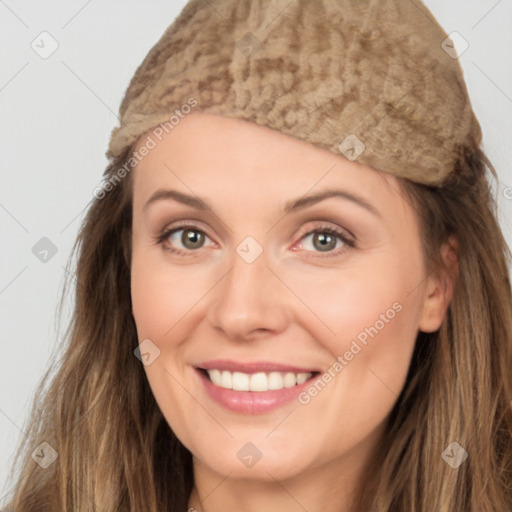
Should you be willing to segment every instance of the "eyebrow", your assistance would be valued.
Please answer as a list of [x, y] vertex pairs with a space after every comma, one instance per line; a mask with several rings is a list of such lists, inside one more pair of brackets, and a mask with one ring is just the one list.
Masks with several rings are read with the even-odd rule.
[[[285, 203], [283, 210], [285, 214], [306, 208], [323, 200], [334, 197], [342, 198], [350, 201], [367, 210], [377, 217], [382, 218], [381, 214], [376, 208], [361, 197], [351, 192], [337, 189], [331, 189], [312, 195], [304, 196], [298, 199], [292, 200]], [[153, 203], [164, 200], [172, 200], [202, 211], [209, 210], [213, 212], [211, 205], [206, 200], [170, 189], [160, 189], [153, 193], [143, 207], [143, 212]]]
[[312, 195], [304, 196], [301, 198], [287, 202], [284, 207], [284, 212], [287, 213], [300, 210], [326, 199], [333, 197], [339, 197], [350, 201], [367, 210], [377, 217], [382, 218], [381, 214], [376, 208], [361, 197], [351, 192], [337, 189], [331, 189]]
[[213, 211], [208, 202], [198, 197], [196, 197], [179, 192], [175, 190], [167, 189], [160, 189], [153, 193], [143, 207], [143, 212], [153, 203], [164, 200], [173, 200], [199, 210], [209, 210]]

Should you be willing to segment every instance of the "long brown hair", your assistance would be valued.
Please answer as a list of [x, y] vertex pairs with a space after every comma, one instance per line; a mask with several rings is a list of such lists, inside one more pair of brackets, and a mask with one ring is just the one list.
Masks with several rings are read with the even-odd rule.
[[[399, 179], [399, 183], [418, 215], [425, 258], [429, 272], [447, 272], [439, 255], [442, 243], [454, 234], [457, 239], [459, 268], [452, 300], [441, 328], [436, 333], [418, 333], [407, 381], [389, 417], [388, 428], [360, 486], [356, 512], [477, 512], [512, 511], [512, 296], [507, 264], [511, 256], [496, 218], [496, 199], [491, 195], [489, 178], [498, 176], [476, 141], [472, 147], [461, 148], [461, 158], [443, 187], [430, 187]], [[185, 512], [193, 483], [192, 457], [165, 422], [149, 387], [141, 362], [133, 355], [138, 343], [130, 302], [130, 262], [133, 183], [130, 173], [104, 197], [93, 199], [73, 250], [77, 254], [75, 303], [72, 321], [67, 331], [66, 349], [58, 363], [55, 377], [48, 371], [41, 381], [41, 391], [49, 381], [48, 389], [36, 395], [26, 439], [22, 439], [13, 468], [15, 488], [8, 506], [15, 512], [97, 511], [108, 512]], [[45, 440], [58, 452], [58, 459], [44, 470], [30, 457], [33, 450]], [[468, 453], [468, 458], [456, 469], [446, 463], [441, 454], [455, 441]], [[132, 146], [106, 169], [104, 178], [112, 177], [131, 155]]]

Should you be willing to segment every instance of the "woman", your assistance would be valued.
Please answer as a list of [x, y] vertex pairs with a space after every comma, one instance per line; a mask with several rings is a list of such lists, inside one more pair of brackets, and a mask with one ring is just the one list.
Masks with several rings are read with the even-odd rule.
[[213, 6], [192, 0], [138, 68], [121, 106], [121, 125], [112, 133], [105, 182], [96, 194], [78, 239], [76, 308], [66, 353], [48, 391], [34, 414], [29, 440], [20, 452], [21, 474], [10, 507], [17, 511], [86, 510], [217, 511], [221, 510], [430, 511], [506, 511], [512, 508], [512, 397], [510, 367], [512, 360], [512, 297], [507, 265], [510, 254], [496, 219], [486, 174], [497, 175], [481, 149], [480, 127], [472, 112], [460, 68], [445, 34], [421, 2], [224, 2]]

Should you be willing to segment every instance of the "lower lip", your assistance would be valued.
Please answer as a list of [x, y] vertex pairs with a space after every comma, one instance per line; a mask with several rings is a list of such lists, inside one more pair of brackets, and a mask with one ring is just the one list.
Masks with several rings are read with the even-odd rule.
[[265, 392], [243, 391], [237, 391], [220, 387], [213, 384], [205, 374], [200, 370], [196, 368], [195, 370], [202, 382], [209, 396], [220, 405], [234, 412], [251, 415], [262, 414], [276, 409], [295, 400], [300, 393], [310, 386], [311, 380], [317, 377], [316, 373], [309, 379], [300, 385], [296, 385], [290, 388], [283, 388], [279, 390], [270, 390]]

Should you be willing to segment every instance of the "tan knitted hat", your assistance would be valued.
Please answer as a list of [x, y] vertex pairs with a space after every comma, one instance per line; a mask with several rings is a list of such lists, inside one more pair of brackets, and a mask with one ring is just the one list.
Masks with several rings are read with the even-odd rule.
[[107, 157], [115, 158], [142, 135], [157, 127], [152, 138], [156, 141], [161, 133], [170, 131], [190, 112], [201, 111], [257, 123], [369, 166], [420, 183], [439, 186], [453, 169], [465, 146], [482, 141], [480, 127], [473, 113], [454, 45], [426, 7], [417, 0], [191, 0], [142, 62], [132, 79], [120, 108], [121, 123], [113, 130]]

